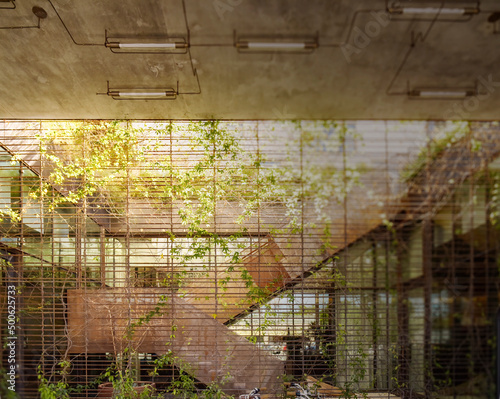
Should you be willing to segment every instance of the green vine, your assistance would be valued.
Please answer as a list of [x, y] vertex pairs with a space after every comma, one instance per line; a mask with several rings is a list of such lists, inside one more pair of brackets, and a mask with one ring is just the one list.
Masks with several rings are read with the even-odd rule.
[[[162, 286], [183, 297], [190, 282], [201, 276], [210, 277], [211, 268], [205, 262], [215, 249], [224, 260], [224, 270], [218, 274], [216, 303], [220, 310], [227, 306], [224, 295], [235, 277], [242, 282], [246, 290], [242, 305], [257, 306], [264, 311], [255, 335], [263, 335], [279, 322], [278, 314], [268, 303], [274, 284], [283, 283], [277, 280], [265, 287], [258, 286], [243, 263], [246, 246], [245, 238], [250, 234], [246, 223], [262, 217], [259, 213], [264, 206], [279, 206], [286, 211], [279, 226], [266, 226], [271, 235], [285, 233], [293, 236], [321, 227], [323, 242], [319, 255], [330, 254], [334, 249], [329, 228], [332, 222], [325, 211], [332, 201], [342, 203], [348, 193], [361, 185], [362, 165], [338, 167], [314, 164], [297, 167], [297, 160], [290, 154], [287, 160], [294, 168], [269, 167], [265, 152], [249, 151], [239, 139], [237, 133], [216, 121], [195, 122], [188, 124], [169, 123], [153, 127], [140, 127], [128, 122], [87, 121], [73, 125], [56, 126], [39, 134], [42, 163], [49, 172], [39, 183], [30, 188], [30, 198], [43, 204], [48, 212], [58, 213], [67, 204], [95, 210], [104, 208], [128, 222], [124, 203], [130, 199], [146, 200], [153, 209], [170, 209], [177, 214], [186, 233], [182, 240], [169, 231], [170, 255], [178, 270], [163, 280]], [[117, 355], [114, 364], [88, 385], [69, 388], [66, 360], [60, 363], [62, 370], [48, 378], [39, 368], [40, 392], [43, 398], [68, 397], [71, 392], [81, 391], [104, 381], [111, 382], [119, 398], [130, 397], [134, 391], [133, 350], [129, 348]], [[155, 362], [153, 376], [165, 365], [174, 365], [178, 370], [178, 377], [171, 383], [171, 393], [188, 398], [194, 397], [196, 391], [191, 369], [170, 351]], [[162, 295], [152, 309], [134, 320], [126, 328], [123, 339], [131, 343], [138, 329], [164, 314], [169, 297]], [[231, 235], [220, 236], [216, 224], [220, 204], [230, 203], [236, 207]], [[346, 151], [347, 140], [361, 141], [347, 126], [334, 124], [324, 127], [335, 131], [334, 142]], [[300, 148], [325, 138], [304, 124], [298, 124]], [[165, 142], [181, 143], [195, 158], [165, 152]], [[221, 380], [207, 387], [205, 397], [212, 399], [222, 398]], [[3, 213], [15, 223], [22, 221], [22, 213], [13, 210]], [[305, 204], [312, 205], [314, 220], [305, 220], [302, 216]], [[330, 278], [339, 286], [348, 286], [340, 273]], [[152, 159], [149, 153], [156, 151], [163, 153], [163, 157]], [[290, 293], [289, 304], [296, 300]]]

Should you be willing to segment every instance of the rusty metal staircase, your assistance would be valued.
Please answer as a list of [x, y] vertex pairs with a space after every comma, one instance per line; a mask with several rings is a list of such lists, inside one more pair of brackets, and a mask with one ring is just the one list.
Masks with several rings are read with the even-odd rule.
[[[183, 368], [201, 382], [208, 384], [217, 381], [224, 391], [232, 394], [246, 392], [257, 386], [267, 387], [270, 392], [279, 390], [280, 384], [279, 377], [283, 374], [284, 368], [283, 362], [262, 350], [244, 337], [236, 334], [220, 322], [178, 296], [174, 294], [169, 294], [165, 289], [149, 288], [114, 288], [94, 290], [76, 289], [67, 291], [69, 341], [69, 353], [119, 353], [128, 347], [139, 353], [173, 354], [173, 363]], [[156, 313], [149, 322], [135, 328], [133, 335], [128, 335], [129, 326], [156, 309]]]

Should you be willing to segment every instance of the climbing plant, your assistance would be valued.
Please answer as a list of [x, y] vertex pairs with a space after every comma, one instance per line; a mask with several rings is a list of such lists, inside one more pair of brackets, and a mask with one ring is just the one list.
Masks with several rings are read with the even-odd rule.
[[[266, 329], [280, 320], [266, 303], [271, 291], [268, 287], [259, 287], [241, 263], [247, 245], [243, 239], [248, 234], [249, 226], [263, 222], [262, 209], [276, 205], [284, 209], [284, 217], [265, 226], [271, 233], [291, 236], [319, 230], [324, 251], [332, 249], [328, 232], [331, 221], [327, 208], [331, 202], [341, 203], [349, 192], [359, 185], [363, 168], [345, 164], [327, 165], [308, 161], [305, 152], [308, 145], [325, 142], [338, 147], [344, 156], [348, 138], [359, 140], [344, 124], [326, 124], [320, 128], [304, 124], [297, 124], [295, 138], [289, 144], [291, 149], [282, 164], [288, 167], [274, 166], [268, 154], [255, 144], [249, 146], [239, 137], [237, 127], [229, 127], [216, 121], [181, 123], [142, 124], [124, 121], [87, 121], [71, 123], [55, 123], [38, 134], [42, 179], [30, 188], [29, 199], [43, 204], [45, 213], [55, 213], [71, 204], [81, 216], [80, 220], [103, 209], [119, 218], [129, 227], [129, 201], [139, 200], [158, 210], [170, 209], [179, 219], [186, 239], [180, 240], [174, 231], [169, 231], [170, 255], [177, 266], [175, 272], [163, 281], [163, 285], [182, 296], [184, 287], [194, 278], [211, 276], [207, 265], [193, 267], [194, 262], [206, 259], [216, 247], [227, 268], [219, 273], [217, 283], [220, 293], [216, 300], [224, 308], [224, 293], [233, 278], [242, 281], [246, 289], [245, 305], [263, 306], [265, 310], [258, 334], [265, 334]], [[116, 390], [126, 395], [133, 383], [133, 348], [126, 348], [124, 352], [116, 353], [114, 364], [95, 381], [111, 381]], [[67, 388], [67, 371], [47, 374], [46, 369], [40, 368], [39, 376], [41, 391], [49, 399], [51, 394], [62, 398], [73, 389], [82, 390], [86, 387]], [[179, 377], [173, 384], [174, 393], [182, 392], [189, 397], [195, 390], [188, 368], [171, 351], [155, 365], [155, 373], [161, 366], [174, 365], [180, 370]], [[127, 327], [124, 339], [131, 342], [137, 329], [164, 313], [167, 302], [160, 297], [153, 310], [139, 317]], [[228, 204], [235, 209], [230, 234], [220, 235], [216, 224], [223, 207]], [[220, 390], [220, 380], [208, 388], [209, 396], [218, 397]], [[312, 207], [314, 218], [303, 219], [305, 206]], [[24, 217], [21, 209], [9, 213], [11, 219]], [[188, 156], [174, 152], [175, 145], [182, 145]], [[258, 142], [258, 137], [251, 137], [252, 144]], [[325, 131], [333, 132], [333, 136], [324, 136]], [[13, 161], [18, 163], [20, 156], [14, 156]]]

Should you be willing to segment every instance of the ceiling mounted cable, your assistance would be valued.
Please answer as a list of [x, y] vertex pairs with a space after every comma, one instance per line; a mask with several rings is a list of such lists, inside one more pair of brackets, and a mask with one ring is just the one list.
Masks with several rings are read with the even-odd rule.
[[201, 94], [201, 88], [197, 72], [194, 67], [192, 58], [189, 49], [189, 29], [187, 24], [186, 9], [183, 1], [183, 8], [186, 25], [187, 35], [187, 39], [181, 38], [167, 38], [159, 39], [157, 38], [153, 41], [146, 38], [120, 38], [108, 36], [107, 30], [105, 30], [105, 39], [104, 43], [83, 43], [77, 41], [65, 23], [57, 10], [51, 0], [48, 0], [50, 4], [67, 33], [75, 45], [84, 46], [101, 46], [109, 48], [113, 53], [120, 54], [159, 54], [163, 53], [176, 54], [188, 54], [193, 76], [196, 78], [197, 90], [180, 93], [177, 86], [177, 90], [171, 89], [138, 89], [110, 90], [108, 81], [108, 89], [106, 93], [96, 93], [108, 95], [116, 100], [140, 100], [175, 99], [178, 94]]
[[[411, 55], [416, 48], [418, 43], [424, 43], [430, 34], [433, 28], [438, 21], [438, 13], [430, 19], [430, 23], [427, 27], [424, 32], [416, 32], [412, 29], [411, 34], [410, 43], [408, 49], [404, 55], [397, 69], [386, 90], [386, 95], [391, 96], [408, 96], [411, 90], [409, 89], [410, 85], [407, 81], [407, 90], [397, 91], [393, 90], [395, 84], [403, 70]], [[479, 1], [477, 4], [479, 5]]]
[[58, 11], [54, 5], [51, 0], [47, 0], [56, 14], [61, 23], [72, 41], [75, 45], [84, 46], [103, 46], [103, 44], [101, 43], [85, 43], [77, 42], [65, 23], [64, 22]]
[[[31, 8], [33, 13], [37, 18], [37, 24], [35, 25], [17, 26], [10, 26], [0, 27], [0, 29], [4, 30], [11, 29], [32, 29], [34, 28], [39, 29], [40, 27], [41, 19], [43, 19], [47, 18], [47, 12], [42, 8], [38, 6], [35, 6]], [[13, 9], [16, 7], [0, 7], [0, 9]], [[5, 3], [5, 1], [0, 1], [0, 3]]]

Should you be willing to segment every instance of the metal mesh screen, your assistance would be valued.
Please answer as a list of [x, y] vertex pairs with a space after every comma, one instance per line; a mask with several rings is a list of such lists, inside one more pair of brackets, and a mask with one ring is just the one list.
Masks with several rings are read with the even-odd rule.
[[289, 383], [296, 381], [325, 397], [495, 397], [495, 321], [498, 304], [500, 138], [496, 123], [380, 122], [208, 122], [4, 121], [0, 123], [0, 215], [2, 375], [1, 397], [34, 398], [51, 391], [57, 397], [105, 397], [106, 383], [114, 382], [115, 393], [140, 388], [139, 382], [153, 383], [158, 397], [201, 395], [241, 395], [258, 385], [268, 397], [296, 396]]

